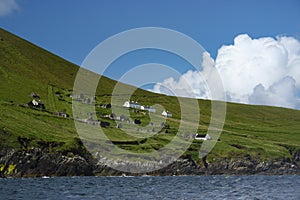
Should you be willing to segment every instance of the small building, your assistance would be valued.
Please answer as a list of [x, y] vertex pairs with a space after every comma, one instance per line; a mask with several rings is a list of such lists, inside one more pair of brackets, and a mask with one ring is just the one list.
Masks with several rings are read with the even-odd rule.
[[93, 102], [93, 100], [92, 99], [87, 97], [88, 98], [85, 98], [82, 102], [86, 104], [92, 104]]
[[100, 117], [106, 118], [110, 118], [111, 115], [109, 114], [104, 114]]
[[161, 123], [161, 127], [162, 127], [166, 129], [170, 129], [170, 125], [169, 125], [164, 122]]
[[114, 113], [111, 113], [109, 116], [109, 118], [115, 120], [117, 117], [118, 116]]
[[120, 121], [126, 121], [128, 118], [124, 115], [122, 114], [120, 117]]
[[36, 100], [34, 99], [28, 103], [28, 106], [32, 108], [45, 109], [45, 105], [44, 104], [41, 100]]
[[100, 126], [105, 128], [110, 126], [110, 123], [108, 122], [101, 121], [100, 124]]
[[128, 108], [130, 108], [130, 101], [125, 101], [123, 105], [123, 107]]
[[110, 109], [111, 108], [111, 104], [110, 103], [108, 104], [100, 104], [99, 106], [106, 109]]
[[91, 118], [86, 119], [82, 119], [75, 117], [75, 119], [76, 121], [84, 123], [95, 126], [108, 127], [111, 125], [109, 124], [111, 123], [102, 121], [98, 120], [95, 120]]
[[141, 124], [141, 120], [139, 119], [134, 119], [134, 124], [140, 125]]
[[83, 100], [84, 98], [84, 94], [80, 93], [82, 94], [74, 94], [69, 96], [72, 97], [74, 101], [75, 100]]
[[56, 112], [56, 116], [59, 117], [67, 118], [70, 116], [64, 111], [60, 111], [62, 112]]
[[162, 112], [162, 116], [168, 117], [172, 117], [172, 113], [168, 111], [163, 110], [165, 111]]
[[125, 101], [123, 105], [123, 107], [128, 108], [141, 109], [141, 104], [137, 103], [139, 102], [129, 101]]
[[194, 139], [199, 140], [211, 140], [212, 139], [210, 135], [208, 134], [196, 134], [194, 138]]
[[86, 120], [86, 123], [92, 125], [96, 126], [100, 126], [101, 122], [99, 120], [95, 120], [91, 118], [90, 118]]
[[141, 110], [143, 110], [153, 113], [157, 112], [156, 111], [156, 109], [151, 106], [141, 106]]
[[137, 102], [131, 102], [130, 105], [130, 107], [136, 109], [140, 109], [141, 108], [141, 104], [140, 104]]

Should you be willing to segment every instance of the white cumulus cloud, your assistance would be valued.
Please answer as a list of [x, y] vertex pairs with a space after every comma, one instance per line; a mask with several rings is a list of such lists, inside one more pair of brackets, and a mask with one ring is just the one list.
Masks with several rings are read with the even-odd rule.
[[3, 16], [9, 15], [10, 14], [15, 11], [19, 10], [19, 7], [15, 0], [0, 0], [0, 17]]
[[275, 83], [267, 89], [266, 90], [262, 84], [257, 85], [254, 89], [252, 94], [249, 98], [249, 103], [253, 104], [268, 105], [284, 107], [291, 108], [300, 108], [300, 103], [299, 98], [297, 95], [297, 90], [295, 84], [295, 80], [291, 77], [288, 76], [279, 81]]
[[206, 77], [210, 76], [213, 71], [214, 67], [214, 61], [206, 51], [204, 54], [203, 52], [203, 61], [202, 65], [205, 66], [203, 71], [194, 71], [190, 70], [185, 73], [177, 80], [176, 80], [172, 77], [165, 79], [163, 82], [155, 84], [153, 89], [152, 91], [169, 95], [185, 97], [200, 98], [206, 99], [210, 99], [212, 98], [207, 84], [206, 83], [207, 78]]
[[[280, 36], [275, 39], [268, 37], [253, 39], [246, 34], [243, 34], [236, 37], [232, 45], [224, 45], [218, 50], [218, 54], [215, 61], [211, 58], [207, 52], [203, 54], [203, 61], [202, 65], [203, 69], [201, 72], [195, 71], [189, 71], [181, 76], [182, 77], [177, 81], [171, 78], [155, 85], [154, 92], [167, 93], [159, 89], [165, 87], [170, 87], [175, 91], [180, 90], [181, 96], [187, 96], [201, 98], [211, 98], [210, 92], [213, 88], [204, 87], [205, 82], [208, 78], [211, 71], [218, 71], [222, 79], [225, 93], [228, 101], [243, 103], [277, 106], [300, 109], [299, 97], [300, 91], [300, 45], [299, 41], [292, 37]], [[181, 78], [184, 78], [190, 87], [186, 87], [187, 84], [182, 84]]]

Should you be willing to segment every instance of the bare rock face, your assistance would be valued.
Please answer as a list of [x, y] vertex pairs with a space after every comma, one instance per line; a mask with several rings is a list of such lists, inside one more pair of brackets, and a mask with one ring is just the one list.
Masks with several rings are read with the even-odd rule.
[[292, 163], [288, 159], [284, 159], [277, 161], [259, 161], [258, 159], [244, 158], [233, 158], [231, 159], [224, 159], [221, 161], [215, 163], [209, 164], [209, 166], [207, 170], [207, 174], [227, 174], [240, 175], [263, 174], [273, 175], [294, 174], [300, 174], [300, 168], [296, 165]]
[[[94, 158], [89, 154], [78, 153], [77, 151], [64, 153], [58, 152], [50, 152], [47, 150], [39, 148], [31, 148], [33, 149], [26, 150], [2, 149], [0, 152], [0, 177], [30, 177], [53, 176], [120, 176], [125, 174], [100, 162]], [[213, 163], [206, 162], [206, 159], [202, 160], [203, 163], [199, 163], [194, 161], [191, 156], [183, 156], [169, 165], [156, 171], [146, 173], [149, 175], [198, 175], [233, 174], [238, 175], [261, 174], [300, 174], [299, 164], [300, 158], [300, 152], [295, 152], [292, 162], [290, 159], [283, 159], [275, 161], [260, 161], [257, 159], [249, 157], [241, 158], [225, 158]], [[145, 174], [126, 173], [126, 175], [143, 175]], [[151, 167], [149, 162], [149, 166], [145, 165], [144, 167]]]
[[[37, 148], [26, 151], [3, 150], [1, 155], [0, 162], [4, 169], [0, 173], [4, 176], [27, 177], [50, 176], [74, 176], [93, 175], [92, 171], [93, 169], [91, 165], [86, 161], [86, 159], [78, 155], [75, 155], [71, 157], [63, 155], [60, 153], [44, 153], [40, 148]], [[14, 166], [14, 170], [8, 173], [9, 166]]]

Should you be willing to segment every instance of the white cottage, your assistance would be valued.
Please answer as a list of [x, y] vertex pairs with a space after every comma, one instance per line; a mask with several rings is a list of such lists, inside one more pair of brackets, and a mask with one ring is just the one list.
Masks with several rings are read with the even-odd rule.
[[172, 113], [168, 112], [170, 111], [165, 111], [165, 109], [162, 113], [162, 116], [171, 117], [172, 117]]
[[155, 113], [156, 111], [156, 109], [151, 106], [141, 106], [141, 110], [150, 111], [148, 112]]
[[194, 138], [194, 139], [199, 140], [211, 140], [212, 139], [210, 135], [208, 134], [196, 134]]
[[123, 107], [129, 108], [140, 109], [141, 109], [141, 104], [137, 103], [139, 102], [130, 101], [132, 102], [128, 101], [125, 101], [123, 105]]
[[129, 108], [130, 106], [130, 101], [125, 101], [123, 105], [123, 107]]

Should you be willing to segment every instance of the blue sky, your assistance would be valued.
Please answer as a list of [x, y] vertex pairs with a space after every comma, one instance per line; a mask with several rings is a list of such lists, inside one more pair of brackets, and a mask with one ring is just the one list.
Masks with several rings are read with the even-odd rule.
[[[255, 0], [251, 1], [233, 0], [165, 0], [161, 1], [155, 0], [148, 1], [144, 0], [89, 0], [85, 1], [79, 0], [33, 0], [29, 1], [23, 0], [1, 0], [0, 5], [0, 26], [5, 29], [74, 63], [80, 65], [89, 52], [98, 44], [111, 36], [129, 29], [143, 27], [162, 27], [172, 29], [188, 35], [202, 45], [215, 61], [219, 49], [224, 45], [231, 45], [236, 37], [242, 34], [246, 34], [253, 38], [284, 36], [292, 37], [298, 40], [300, 39], [300, 0]], [[142, 57], [145, 59], [130, 59], [130, 56], [119, 64], [127, 65], [127, 70], [134, 65], [152, 61], [160, 61], [152, 58], [166, 57], [165, 64], [174, 64], [176, 68], [184, 67], [185, 63], [169, 55], [148, 57], [142, 54], [136, 53], [138, 58]], [[117, 80], [122, 73], [116, 67], [107, 71], [106, 75]], [[156, 55], [156, 51], [149, 55]]]
[[76, 64], [80, 64], [88, 53], [100, 42], [113, 35], [126, 30], [139, 27], [154, 26], [169, 28], [179, 31], [191, 37], [197, 41], [215, 58], [218, 50], [223, 44], [231, 44], [235, 36], [242, 33], [246, 33], [253, 37], [269, 36], [274, 37], [278, 35], [290, 35], [300, 38], [300, 1], [294, 0], [255, 0], [251, 1], [231, 0], [227, 1], [219, 0], [163, 0], [165, 1], [153, 0], [149, 1], [143, 0], [130, 0], [126, 1], [120, 0], [89, 0], [85, 1], [77, 0], [51, 0], [45, 1], [33, 0], [29, 1], [21, 0], [15, 0], [20, 8], [14, 12], [0, 18], [0, 23], [1, 27], [10, 31]]

